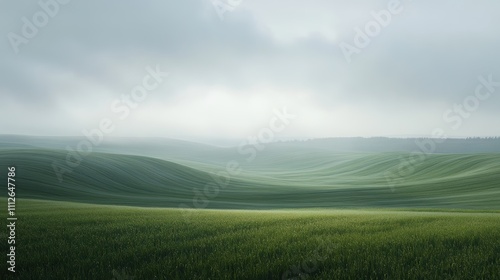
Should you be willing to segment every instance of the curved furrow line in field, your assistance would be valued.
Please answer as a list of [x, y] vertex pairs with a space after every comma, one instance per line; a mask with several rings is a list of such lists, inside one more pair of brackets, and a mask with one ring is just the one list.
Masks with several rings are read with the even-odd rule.
[[[97, 153], [90, 154], [77, 166], [63, 175], [63, 182], [59, 181], [53, 168], [54, 163], [60, 167], [69, 168], [65, 163], [67, 152], [59, 150], [36, 149], [0, 150], [0, 165], [5, 166], [15, 163], [18, 177], [18, 197], [110, 204], [161, 207], [178, 207], [182, 202], [194, 208], [231, 208], [252, 209], [330, 207], [390, 207], [463, 208], [500, 209], [500, 155], [493, 154], [475, 155], [428, 155], [425, 160], [414, 166], [414, 172], [397, 179], [394, 185], [390, 185], [385, 176], [386, 171], [397, 169], [401, 159], [409, 155], [404, 153], [360, 154], [325, 154], [318, 158], [308, 159], [306, 153], [301, 153], [301, 158], [297, 158], [297, 154], [270, 155], [260, 162], [252, 163], [255, 168], [244, 169], [242, 175], [230, 177], [228, 185], [213, 189], [217, 182], [207, 169], [221, 170], [215, 166], [205, 165], [208, 169], [192, 167], [159, 159], [132, 155]], [[291, 157], [299, 160], [292, 163]], [[211, 188], [205, 188], [210, 182]]]

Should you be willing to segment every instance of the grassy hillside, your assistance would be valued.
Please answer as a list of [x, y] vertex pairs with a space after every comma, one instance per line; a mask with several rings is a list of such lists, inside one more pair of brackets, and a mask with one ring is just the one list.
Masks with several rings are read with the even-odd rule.
[[[313, 153], [331, 155], [342, 153], [409, 153], [421, 150], [423, 144], [427, 150], [431, 144], [436, 154], [471, 154], [500, 153], [500, 138], [482, 139], [448, 139], [442, 143], [438, 143], [433, 140], [413, 138], [327, 138], [323, 139], [315, 139], [304, 141], [294, 141], [270, 143], [266, 144], [263, 151], [259, 151], [257, 159], [280, 156], [284, 154], [294, 154]], [[186, 141], [162, 138], [139, 138], [103, 137], [103, 141], [93, 147], [94, 152], [112, 153], [153, 157], [166, 160], [185, 161], [191, 164], [196, 163], [224, 164], [229, 160], [246, 158], [248, 154], [244, 155], [240, 154], [237, 146], [224, 148]], [[0, 149], [32, 149], [36, 148], [64, 150], [68, 147], [76, 147], [81, 141], [85, 141], [86, 137], [56, 137], [9, 135], [0, 135]]]
[[[89, 205], [42, 201], [29, 201], [22, 199], [18, 202], [18, 265], [17, 278], [7, 274], [4, 261], [0, 275], [1, 279], [197, 279], [419, 279], [496, 279], [500, 276], [499, 215], [480, 213], [437, 213], [421, 212], [330, 210], [312, 211], [249, 211], [215, 210], [194, 211], [188, 216], [178, 209], [153, 209]], [[1, 242], [1, 252], [7, 252], [7, 242]], [[1, 231], [0, 239], [5, 240], [7, 231]], [[0, 207], [5, 208], [5, 201], [1, 200]]]
[[12, 165], [17, 167], [18, 197], [108, 204], [159, 207], [178, 207], [181, 203], [198, 209], [201, 201], [204, 208], [262, 209], [328, 207], [358, 208], [363, 207], [380, 207], [403, 208], [408, 207], [474, 209], [500, 209], [500, 155], [495, 154], [457, 155], [429, 155], [425, 160], [414, 166], [414, 171], [388, 182], [386, 175], [387, 170], [397, 171], [402, 159], [409, 156], [403, 153], [370, 154], [366, 153], [332, 154], [312, 151], [308, 153], [266, 153], [251, 163], [244, 165], [242, 173], [236, 176], [231, 176], [228, 185], [213, 189], [203, 194], [205, 186], [210, 183], [217, 184], [212, 173], [224, 170], [217, 165], [199, 164], [195, 168], [181, 164], [147, 157], [99, 153], [93, 153], [83, 159], [80, 165], [64, 175], [61, 183], [53, 170], [53, 163], [64, 164], [67, 153], [59, 150], [26, 149], [14, 150], [0, 150], [0, 169]]
[[[17, 275], [8, 274], [2, 267], [0, 279], [450, 279], [500, 279], [500, 253], [498, 225], [500, 221], [500, 154], [431, 154], [419, 159], [406, 152], [337, 151], [333, 148], [301, 143], [279, 143], [269, 145], [252, 160], [232, 149], [214, 147], [179, 141], [144, 140], [140, 142], [118, 141], [98, 147], [76, 166], [70, 167], [66, 162], [68, 153], [61, 145], [74, 145], [73, 140], [27, 142], [21, 139], [0, 142], [0, 170], [7, 170], [7, 166], [16, 166], [17, 224], [16, 253]], [[225, 171], [224, 165], [231, 160], [240, 163], [241, 173], [224, 178], [214, 175]], [[60, 182], [54, 166], [67, 169]], [[1, 242], [0, 250], [7, 252], [7, 242]], [[0, 207], [7, 209], [6, 199], [0, 199]], [[0, 181], [6, 182], [5, 172], [0, 172]], [[0, 239], [6, 240], [8, 232], [2, 231]], [[409, 159], [415, 163], [403, 168]]]
[[[210, 163], [228, 160], [221, 155], [226, 154], [231, 155], [231, 149], [227, 149], [203, 144], [173, 139], [157, 138], [109, 138], [105, 137], [98, 144], [92, 146], [93, 152], [101, 152], [118, 154], [137, 155], [166, 159], [205, 161]], [[0, 149], [35, 149], [39, 148], [57, 150], [65, 150], [69, 147], [76, 149], [77, 145], [83, 141], [87, 141], [86, 137], [56, 137], [34, 136], [6, 135], [0, 135]]]

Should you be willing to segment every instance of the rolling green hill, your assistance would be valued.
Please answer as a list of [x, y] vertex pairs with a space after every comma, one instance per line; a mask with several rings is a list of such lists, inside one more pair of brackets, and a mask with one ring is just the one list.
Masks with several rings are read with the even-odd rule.
[[[45, 149], [1, 149], [0, 154], [0, 168], [15, 165], [17, 170], [18, 197], [105, 204], [156, 207], [176, 207], [205, 208], [256, 209], [331, 207], [342, 208], [415, 208], [500, 209], [500, 154], [450, 155], [428, 155], [424, 160], [413, 166], [414, 170], [402, 177], [398, 175], [401, 159], [408, 157], [408, 153], [327, 153], [319, 151], [288, 153], [264, 153], [252, 163], [242, 165], [243, 171], [238, 176], [230, 176], [228, 186], [220, 185], [214, 174], [223, 170], [220, 165], [206, 163], [191, 166], [149, 157], [101, 153], [92, 153], [83, 160], [80, 165], [64, 175], [62, 183], [54, 173], [53, 163], [65, 168], [66, 151]], [[207, 184], [213, 186], [204, 191]]]
[[[498, 224], [500, 209], [500, 153], [451, 153], [414, 156], [397, 145], [393, 148], [379, 146], [386, 151], [363, 151], [360, 143], [353, 152], [337, 140], [339, 146], [331, 147], [332, 142], [271, 143], [252, 160], [234, 148], [223, 148], [172, 140], [148, 139], [135, 142], [124, 139], [99, 146], [73, 167], [68, 165], [66, 146], [75, 146], [76, 139], [33, 139], [0, 137], [0, 181], [5, 181], [7, 166], [16, 166], [16, 217], [19, 216], [16, 256], [18, 274], [11, 274], [3, 267], [2, 279], [143, 279], [497, 279], [499, 274]], [[231, 161], [237, 162], [241, 169], [240, 174], [224, 177], [225, 165]], [[0, 250], [9, 252], [8, 243], [3, 241]], [[7, 199], [0, 199], [0, 207], [7, 209]], [[6, 242], [9, 232], [3, 231], [0, 236]], [[65, 173], [59, 178], [53, 166]], [[185, 208], [207, 209], [202, 211], [190, 211]]]

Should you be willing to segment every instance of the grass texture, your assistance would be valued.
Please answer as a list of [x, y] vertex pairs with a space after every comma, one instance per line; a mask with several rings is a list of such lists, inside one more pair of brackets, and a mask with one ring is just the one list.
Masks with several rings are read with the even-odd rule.
[[[48, 201], [20, 200], [18, 204], [19, 217], [17, 245], [17, 278], [2, 270], [2, 279], [240, 279], [497, 279], [500, 275], [500, 230], [500, 215], [491, 213], [461, 213], [370, 210], [293, 210], [285, 211], [197, 210], [186, 215], [184, 210], [90, 205]], [[6, 243], [2, 241], [1, 250], [6, 251]], [[2, 240], [7, 236], [3, 230]]]

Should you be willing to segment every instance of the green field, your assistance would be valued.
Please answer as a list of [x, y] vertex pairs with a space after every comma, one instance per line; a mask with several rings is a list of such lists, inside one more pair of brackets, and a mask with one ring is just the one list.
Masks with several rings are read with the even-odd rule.
[[[500, 215], [491, 213], [461, 213], [364, 210], [241, 211], [235, 210], [200, 210], [185, 216], [182, 210], [103, 206], [42, 201], [23, 200], [18, 203], [19, 215], [18, 262], [20, 279], [113, 279], [114, 275], [127, 275], [141, 279], [497, 279], [500, 275], [500, 230]], [[16, 279], [10, 276], [1, 279]], [[1, 250], [6, 251], [5, 242]], [[5, 267], [1, 272], [6, 276]], [[132, 279], [123, 277], [114, 279]]]
[[[428, 155], [425, 160], [415, 165], [412, 173], [388, 182], [385, 171], [398, 170], [401, 158], [409, 157], [407, 153], [345, 153], [317, 154], [313, 152], [261, 158], [250, 165], [241, 165], [241, 175], [229, 175], [222, 164], [178, 163], [149, 157], [102, 153], [93, 153], [86, 157], [79, 166], [64, 174], [62, 183], [52, 168], [55, 161], [63, 169], [67, 153], [59, 150], [24, 149], [20, 150], [0, 150], [0, 161], [5, 168], [9, 165], [16, 166], [19, 186], [18, 195], [25, 198], [57, 200], [90, 203], [152, 207], [177, 207], [184, 205], [195, 208], [238, 209], [268, 209], [330, 207], [341, 208], [404, 208], [467, 209], [500, 210], [500, 154], [438, 155]], [[219, 178], [213, 175], [223, 171], [227, 176]], [[206, 184], [213, 184], [208, 189]]]
[[[411, 172], [398, 173], [402, 160], [411, 158], [411, 152], [404, 149], [398, 151], [329, 149], [323, 144], [286, 143], [270, 145], [251, 162], [231, 149], [174, 141], [150, 140], [141, 144], [131, 144], [125, 140], [99, 147], [59, 179], [53, 165], [64, 168], [67, 154], [63, 147], [71, 140], [45, 141], [36, 138], [33, 143], [6, 141], [0, 137], [0, 169], [16, 166], [17, 226], [16, 275], [8, 274], [5, 261], [0, 279], [500, 279], [500, 152], [460, 152], [460, 145], [447, 148], [449, 153], [429, 154], [413, 164]], [[227, 177], [214, 175], [224, 171], [227, 161], [237, 161], [242, 172]], [[7, 231], [2, 231], [2, 252], [7, 252]], [[0, 208], [7, 209], [5, 193], [1, 194]], [[1, 173], [0, 180], [6, 182], [5, 173]]]

